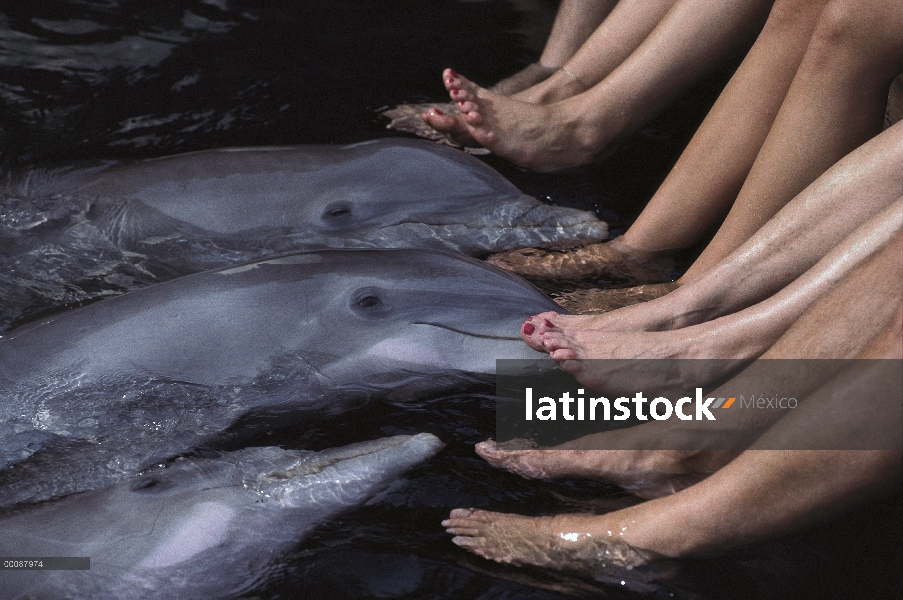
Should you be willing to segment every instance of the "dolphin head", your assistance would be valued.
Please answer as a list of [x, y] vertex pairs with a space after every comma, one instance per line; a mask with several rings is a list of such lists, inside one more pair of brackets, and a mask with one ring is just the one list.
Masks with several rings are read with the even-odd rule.
[[322, 165], [317, 171], [308, 205], [310, 222], [322, 232], [390, 226], [405, 223], [446, 224], [473, 221], [474, 215], [490, 211], [494, 205], [525, 197], [517, 188], [481, 161], [455, 150], [420, 140], [382, 139], [333, 149], [335, 163]]
[[[563, 240], [585, 243], [603, 240], [608, 236], [607, 225], [588, 212], [568, 208], [548, 206], [524, 194], [498, 173], [476, 158], [450, 148], [422, 140], [382, 139], [339, 148], [333, 151], [345, 157], [336, 167], [324, 167], [317, 173], [316, 189], [307, 206], [307, 218], [315, 230], [326, 236], [355, 230], [356, 244], [375, 247], [418, 247], [455, 250], [472, 255], [551, 243]], [[350, 245], [348, 241], [333, 241], [330, 246]]]
[[290, 287], [293, 298], [283, 315], [293, 310], [298, 322], [284, 316], [282, 325], [273, 328], [273, 336], [287, 337], [286, 329], [295, 328], [294, 341], [264, 342], [287, 349], [289, 356], [302, 357], [333, 389], [382, 381], [388, 386], [398, 376], [463, 372], [475, 374], [494, 374], [496, 359], [535, 359], [543, 356], [522, 343], [518, 329], [525, 318], [539, 312], [562, 309], [521, 278], [476, 260], [435, 251], [391, 250], [361, 251], [329, 251], [280, 257], [220, 272], [225, 274], [241, 272], [261, 283], [279, 280]]
[[319, 452], [254, 447], [211, 458], [180, 458], [164, 469], [157, 467], [105, 489], [74, 495], [0, 519], [0, 549], [9, 553], [26, 552], [34, 556], [73, 555], [91, 557], [91, 570], [82, 577], [14, 577], [4, 581], [7, 593], [14, 597], [135, 598], [193, 599], [231, 597], [265, 580], [275, 558], [300, 540], [315, 524], [363, 502], [389, 485], [409, 469], [436, 454], [444, 445], [432, 434], [386, 438]]
[[[476, 254], [557, 241], [588, 243], [606, 238], [608, 227], [589, 212], [547, 206], [528, 196], [484, 163], [459, 151], [424, 141], [392, 138], [341, 146], [317, 146], [221, 149], [153, 159], [92, 174], [73, 191], [102, 199], [112, 206], [116, 227], [126, 227], [122, 241], [149, 236], [154, 239], [175, 230], [214, 237], [259, 237], [288, 236], [281, 242], [287, 250], [337, 247], [428, 247]], [[117, 211], [124, 199], [129, 199], [128, 223], [121, 223]]]

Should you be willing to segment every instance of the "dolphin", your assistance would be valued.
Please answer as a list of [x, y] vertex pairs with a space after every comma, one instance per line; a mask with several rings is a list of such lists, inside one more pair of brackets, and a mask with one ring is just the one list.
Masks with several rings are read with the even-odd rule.
[[103, 301], [0, 335], [0, 468], [0, 504], [36, 500], [108, 484], [132, 470], [188, 450], [233, 425], [241, 416], [269, 411], [290, 413], [308, 409], [343, 410], [373, 398], [408, 399], [490, 382], [497, 359], [546, 359], [523, 343], [517, 330], [524, 317], [559, 307], [517, 276], [476, 260], [439, 251], [401, 250], [336, 250], [290, 255], [185, 277]]
[[165, 468], [154, 468], [102, 490], [80, 494], [25, 509], [0, 519], [0, 555], [7, 557], [89, 557], [91, 570], [1, 571], [0, 578], [4, 598], [81, 599], [215, 599], [245, 594], [259, 586], [278, 568], [278, 559], [318, 523], [362, 503], [394, 482], [406, 471], [436, 454], [444, 446], [435, 436], [425, 433], [413, 436], [397, 436], [316, 452], [288, 450], [273, 447], [249, 448], [213, 458], [178, 459]]
[[207, 150], [128, 164], [45, 175], [31, 174], [9, 184], [0, 209], [0, 275], [0, 325], [44, 309], [121, 292], [178, 276], [291, 252], [332, 248], [426, 248], [452, 251], [478, 257], [515, 248], [555, 245], [581, 245], [607, 238], [607, 225], [590, 212], [547, 205], [525, 194], [484, 163], [464, 153], [423, 140], [381, 139], [344, 146], [324, 145]]

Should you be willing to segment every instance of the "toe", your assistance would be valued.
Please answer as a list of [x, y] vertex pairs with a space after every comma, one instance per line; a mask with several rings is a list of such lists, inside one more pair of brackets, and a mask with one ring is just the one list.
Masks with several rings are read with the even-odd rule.
[[563, 359], [555, 359], [560, 361], [560, 365], [563, 370], [568, 373], [576, 377], [582, 373], [584, 369], [582, 362], [578, 360], [561, 358]]
[[446, 114], [437, 109], [431, 109], [420, 116], [428, 125], [441, 132], [449, 132], [456, 131], [460, 126], [457, 118], [451, 115]]
[[476, 510], [471, 508], [466, 509], [459, 508], [453, 509], [450, 513], [450, 519], [467, 518], [471, 516]]
[[466, 103], [464, 104], [472, 107], [467, 110], [461, 109], [462, 115], [462, 120], [468, 125], [475, 127], [481, 127], [485, 122], [482, 116], [478, 111], [476, 106], [471, 103]]
[[480, 537], [460, 536], [452, 537], [452, 543], [465, 548], [480, 548], [485, 545], [486, 541], [485, 538]]
[[568, 361], [572, 361], [577, 358], [576, 352], [569, 348], [562, 348], [564, 349], [555, 350], [550, 353], [550, 357], [557, 362]]

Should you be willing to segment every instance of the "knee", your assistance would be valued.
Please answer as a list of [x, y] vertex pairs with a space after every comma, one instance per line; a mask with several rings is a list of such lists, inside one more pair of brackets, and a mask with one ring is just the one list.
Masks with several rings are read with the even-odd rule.
[[883, 0], [830, 0], [820, 15], [810, 43], [810, 51], [826, 55], [838, 54], [847, 56], [854, 55], [869, 61], [885, 62], [896, 57], [903, 48], [903, 7], [900, 2]]
[[810, 32], [818, 19], [823, 3], [804, 0], [776, 0], [772, 6], [765, 25], [763, 29], [763, 33], [767, 32], [774, 35], [786, 35], [795, 33]]

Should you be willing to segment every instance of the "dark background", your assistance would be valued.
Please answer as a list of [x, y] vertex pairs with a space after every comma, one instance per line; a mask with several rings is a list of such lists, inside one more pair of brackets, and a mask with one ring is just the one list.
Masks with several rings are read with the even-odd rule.
[[[352, 142], [391, 135], [377, 110], [397, 103], [445, 100], [440, 71], [447, 66], [487, 85], [537, 59], [556, 4], [546, 0], [294, 0], [220, 0], [198, 1], [136, 0], [1, 0], [0, 5], [0, 169], [4, 174], [25, 168], [144, 158], [215, 147]], [[253, 443], [319, 449], [386, 435], [431, 431], [447, 442], [447, 449], [369, 505], [325, 525], [299, 545], [264, 589], [250, 598], [484, 598], [633, 597], [620, 586], [606, 586], [588, 578], [490, 563], [453, 546], [438, 523], [452, 507], [471, 506], [535, 515], [571, 511], [608, 511], [636, 501], [613, 487], [591, 482], [535, 482], [489, 467], [473, 453], [473, 444], [493, 435], [493, 398], [483, 393], [464, 393], [414, 404], [377, 403], [343, 415], [308, 415], [303, 428], [260, 424], [250, 431]], [[900, 592], [902, 516], [899, 502], [889, 502], [808, 533], [738, 553], [724, 560], [682, 562], [679, 576], [659, 593], [719, 598], [884, 596]], [[618, 231], [636, 215], [667, 172], [730, 73], [726, 71], [701, 84], [602, 164], [560, 175], [532, 175], [491, 156], [485, 159], [528, 193], [551, 202], [594, 210]]]

